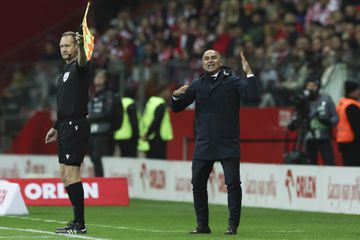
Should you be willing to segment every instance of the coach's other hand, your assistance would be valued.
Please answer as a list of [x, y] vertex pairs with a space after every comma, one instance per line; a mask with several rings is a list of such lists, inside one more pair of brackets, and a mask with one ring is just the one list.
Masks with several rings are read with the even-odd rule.
[[46, 136], [45, 141], [46, 144], [49, 143], [56, 141], [57, 141], [58, 135], [58, 131], [56, 129], [52, 128], [48, 131], [48, 132]]
[[184, 85], [173, 92], [173, 96], [175, 97], [179, 97], [181, 95], [185, 93], [189, 86], [189, 83], [187, 82], [186, 81], [185, 85]]

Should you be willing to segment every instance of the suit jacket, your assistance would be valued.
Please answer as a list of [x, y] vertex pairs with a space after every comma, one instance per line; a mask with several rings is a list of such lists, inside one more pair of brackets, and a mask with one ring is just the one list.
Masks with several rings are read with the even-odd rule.
[[179, 112], [183, 110], [194, 101], [196, 110], [195, 121], [195, 141], [194, 160], [219, 160], [231, 158], [240, 158], [240, 146], [239, 142], [240, 138], [239, 117], [240, 100], [245, 99], [248, 101], [257, 101], [259, 98], [259, 88], [255, 77], [251, 77], [244, 79], [233, 74], [230, 68], [222, 67], [216, 81], [210, 78], [206, 73], [202, 75], [190, 85], [186, 92], [177, 99], [171, 98], [171, 107], [174, 112]]

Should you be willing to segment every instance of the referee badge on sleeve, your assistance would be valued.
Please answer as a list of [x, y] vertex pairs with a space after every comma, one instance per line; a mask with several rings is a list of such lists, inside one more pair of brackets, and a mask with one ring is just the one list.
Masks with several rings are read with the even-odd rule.
[[69, 76], [70, 72], [65, 72], [63, 76], [63, 82], [66, 82]]

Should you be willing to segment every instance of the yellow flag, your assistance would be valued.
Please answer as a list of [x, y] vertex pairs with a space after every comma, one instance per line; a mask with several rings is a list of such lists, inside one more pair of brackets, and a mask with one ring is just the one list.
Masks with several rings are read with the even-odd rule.
[[84, 15], [82, 23], [82, 27], [84, 39], [84, 47], [87, 59], [88, 60], [92, 59], [91, 58], [94, 47], [94, 37], [89, 30], [87, 24], [87, 15], [90, 4], [90, 1], [89, 1]]

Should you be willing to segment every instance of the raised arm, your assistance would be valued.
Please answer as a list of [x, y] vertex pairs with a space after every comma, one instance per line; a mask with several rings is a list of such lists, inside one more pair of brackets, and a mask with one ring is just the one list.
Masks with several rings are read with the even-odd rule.
[[246, 84], [240, 84], [238, 88], [238, 92], [239, 91], [241, 96], [246, 100], [251, 101], [258, 101], [260, 98], [260, 92], [259, 85], [256, 78], [253, 73], [251, 68], [244, 55], [242, 51], [241, 50], [240, 55], [244, 72], [246, 73]]
[[77, 62], [78, 60], [78, 65], [81, 67], [85, 67], [86, 65], [87, 59], [86, 54], [84, 48], [84, 40], [83, 35], [80, 35], [77, 31], [75, 36], [78, 46], [78, 57]]

